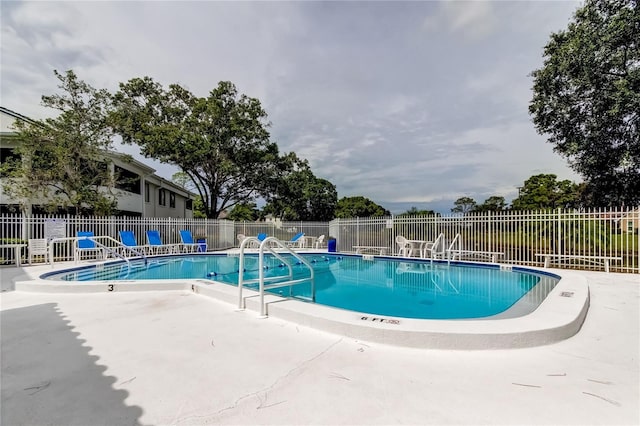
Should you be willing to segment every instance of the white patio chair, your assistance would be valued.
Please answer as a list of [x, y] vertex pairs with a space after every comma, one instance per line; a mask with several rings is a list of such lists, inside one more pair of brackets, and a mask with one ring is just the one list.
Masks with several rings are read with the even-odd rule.
[[398, 251], [399, 256], [410, 257], [412, 257], [411, 256], [413, 252], [413, 245], [404, 237], [400, 235], [396, 235], [396, 243], [398, 244], [399, 248], [399, 253]]
[[44, 256], [44, 263], [49, 263], [49, 252], [46, 239], [28, 239], [28, 258], [29, 264], [33, 264], [33, 256]]

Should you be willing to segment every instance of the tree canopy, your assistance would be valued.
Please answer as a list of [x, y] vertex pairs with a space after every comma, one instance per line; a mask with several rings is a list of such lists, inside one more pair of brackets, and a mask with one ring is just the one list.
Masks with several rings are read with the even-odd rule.
[[502, 211], [506, 209], [506, 203], [504, 197], [500, 196], [491, 196], [485, 200], [482, 204], [478, 204], [473, 198], [464, 196], [466, 197], [461, 197], [454, 201], [454, 207], [451, 209], [452, 213], [460, 213], [465, 214], [475, 212]]
[[544, 66], [533, 72], [533, 96], [529, 109], [538, 132], [548, 137], [556, 152], [567, 158], [571, 167], [585, 179], [585, 199], [596, 205], [637, 205], [640, 201], [640, 10], [636, 0], [586, 0], [583, 6], [577, 10], [567, 29], [553, 34], [544, 50]]
[[229, 213], [225, 219], [236, 221], [254, 221], [260, 218], [260, 213], [257, 207], [256, 203], [251, 202], [242, 203], [236, 204], [233, 208]]
[[501, 196], [491, 196], [486, 199], [483, 203], [476, 206], [474, 211], [482, 212], [497, 211], [501, 211], [505, 210], [506, 206], [505, 198]]
[[[173, 174], [171, 178], [172, 182], [180, 186], [186, 190], [190, 192], [195, 192], [195, 187], [193, 183], [187, 174], [181, 171]], [[207, 218], [205, 210], [201, 197], [198, 195], [193, 198], [192, 208], [193, 216], [195, 218]]]
[[439, 216], [441, 215], [433, 210], [421, 210], [414, 206], [413, 205], [410, 209], [405, 212], [397, 216]]
[[272, 185], [272, 191], [267, 198], [267, 204], [264, 209], [264, 214], [271, 214], [284, 220], [328, 221], [333, 219], [337, 202], [337, 192], [335, 186], [327, 180], [316, 177], [312, 172], [307, 161], [299, 158], [293, 152], [281, 157], [278, 176]]
[[533, 210], [563, 208], [575, 208], [579, 206], [580, 202], [580, 185], [575, 184], [568, 180], [558, 181], [556, 174], [541, 174], [532, 176], [524, 182], [524, 186], [520, 188], [518, 197], [512, 201], [512, 209], [517, 210]]
[[57, 118], [29, 121], [17, 120], [15, 124], [17, 132], [15, 138], [18, 143], [13, 161], [3, 162], [2, 172], [8, 179], [4, 180], [3, 191], [12, 198], [33, 202], [43, 202], [45, 208], [53, 212], [60, 207], [77, 213], [110, 214], [116, 209], [115, 185], [117, 177], [112, 174], [109, 167], [110, 159], [104, 154], [111, 145], [112, 135], [107, 119], [111, 96], [104, 90], [98, 90], [78, 79], [74, 72], [70, 70], [63, 73], [53, 71], [60, 82], [58, 87], [62, 93], [42, 97], [42, 105], [59, 111]]
[[390, 212], [381, 206], [369, 199], [362, 196], [355, 196], [353, 197], [344, 197], [339, 200], [335, 211], [335, 218], [373, 217], [389, 216]]
[[115, 111], [111, 116], [111, 122], [116, 132], [121, 135], [125, 143], [135, 143], [140, 146], [143, 155], [179, 167], [191, 180], [202, 201], [207, 217], [217, 218], [221, 212], [239, 203], [251, 202], [260, 196], [268, 196], [280, 164], [278, 146], [269, 140], [267, 116], [258, 99], [239, 94], [234, 84], [224, 80], [204, 98], [197, 97], [179, 85], [173, 84], [166, 89], [148, 77], [133, 79], [120, 85], [120, 89], [114, 96]]
[[466, 214], [470, 212], [474, 211], [477, 205], [476, 201], [469, 197], [461, 197], [454, 201], [454, 206], [451, 210], [452, 213], [459, 213]]

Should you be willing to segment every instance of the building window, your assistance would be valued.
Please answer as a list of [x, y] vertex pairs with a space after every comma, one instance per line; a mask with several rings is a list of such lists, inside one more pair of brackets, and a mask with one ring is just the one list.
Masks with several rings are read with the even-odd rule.
[[187, 199], [185, 205], [186, 210], [192, 210], [193, 208], [193, 200], [189, 199]]
[[144, 186], [145, 196], [145, 202], [150, 202], [150, 187], [149, 183], [145, 182]]
[[137, 194], [141, 194], [141, 179], [139, 175], [133, 172], [118, 166], [115, 166], [116, 188], [132, 193]]
[[[8, 172], [15, 170], [18, 166], [21, 158], [19, 154], [15, 153], [15, 151], [11, 148], [0, 148], [0, 165], [3, 165], [6, 170], [3, 172]], [[6, 175], [5, 173], [2, 174]]]
[[633, 233], [634, 231], [634, 221], [632, 219], [628, 219], [630, 220], [627, 220], [627, 232], [629, 233]]
[[175, 208], [176, 204], [176, 195], [174, 192], [170, 192], [169, 195], [169, 207], [171, 208]]
[[166, 206], [166, 190], [164, 189], [159, 189], [159, 193], [158, 202], [160, 206]]
[[0, 214], [14, 214], [19, 213], [21, 212], [21, 208], [19, 204], [1, 204], [0, 207]]

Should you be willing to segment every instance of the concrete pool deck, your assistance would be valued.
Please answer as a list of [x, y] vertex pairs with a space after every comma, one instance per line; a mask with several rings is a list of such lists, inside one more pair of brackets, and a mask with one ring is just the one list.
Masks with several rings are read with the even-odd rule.
[[122, 424], [640, 424], [640, 279], [639, 275], [592, 272], [583, 272], [590, 289], [591, 304], [582, 328], [574, 337], [550, 345], [520, 349], [482, 350], [438, 350], [397, 347], [320, 331], [275, 318], [258, 319], [253, 311], [236, 312], [236, 306], [186, 291], [67, 294], [15, 292], [11, 284], [50, 266], [1, 269], [1, 413], [1, 424], [75, 424], [79, 425]]
[[[440, 320], [418, 319], [376, 315], [334, 308], [321, 304], [309, 303], [296, 299], [284, 298], [274, 294], [265, 294], [265, 307], [261, 309], [259, 292], [245, 288], [242, 292], [242, 306], [262, 315], [263, 310], [269, 316], [347, 337], [372, 342], [427, 349], [509, 349], [544, 345], [571, 337], [580, 330], [589, 306], [589, 290], [585, 277], [575, 271], [562, 271], [558, 274], [552, 274], [539, 268], [515, 268], [509, 265], [491, 265], [507, 275], [512, 270], [525, 273], [542, 273], [545, 277], [523, 297], [507, 310], [491, 317], [462, 320]], [[124, 279], [112, 281], [69, 281], [53, 278], [41, 279], [39, 269], [28, 270], [29, 279], [16, 280], [14, 284], [17, 291], [44, 293], [104, 293], [161, 290], [189, 291], [238, 306], [240, 297], [238, 287], [215, 281], [215, 277], [196, 279], [174, 278], [151, 280]], [[107, 274], [108, 267], [97, 261], [96, 265], [58, 265], [57, 271], [68, 271], [94, 268]], [[438, 275], [442, 281], [439, 285], [451, 284], [453, 291], [458, 292], [456, 286], [443, 275]], [[493, 291], [501, 291], [492, 284], [484, 296], [490, 300]], [[550, 281], [561, 276], [561, 280], [549, 291]], [[163, 256], [156, 259], [160, 264], [170, 261]], [[447, 269], [446, 263], [439, 262], [439, 267]], [[381, 257], [380, 261], [384, 262], [393, 258]], [[120, 274], [119, 261], [114, 264]], [[453, 270], [449, 278], [458, 276]], [[385, 280], [377, 285], [388, 285]], [[181, 255], [173, 259], [180, 262]], [[399, 284], [399, 289], [402, 293], [404, 288]]]

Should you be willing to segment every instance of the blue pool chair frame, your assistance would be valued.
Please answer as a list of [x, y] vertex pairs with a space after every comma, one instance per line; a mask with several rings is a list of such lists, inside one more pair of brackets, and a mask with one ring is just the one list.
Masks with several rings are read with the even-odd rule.
[[119, 237], [122, 244], [123, 255], [147, 254], [148, 246], [144, 245], [138, 245], [137, 240], [133, 231], [123, 230], [125, 231], [119, 231]]
[[303, 232], [299, 232], [291, 238], [291, 240], [286, 242], [287, 246], [300, 248], [304, 247], [305, 239], [305, 233]]
[[202, 251], [207, 252], [207, 245], [206, 240], [203, 242], [199, 242], [194, 241], [192, 234], [190, 230], [180, 230], [179, 233], [180, 234], [182, 250], [185, 252], [193, 252]]
[[93, 231], [78, 231], [76, 234], [77, 239], [76, 240], [74, 251], [74, 260], [77, 261], [82, 259], [82, 253], [96, 253], [99, 259], [105, 259], [105, 253], [103, 248], [99, 247], [96, 243], [92, 238], [95, 236]]
[[166, 251], [167, 255], [168, 254], [179, 251], [180, 244], [164, 244], [161, 238], [159, 230], [147, 230], [146, 232], [149, 254], [159, 254]]

